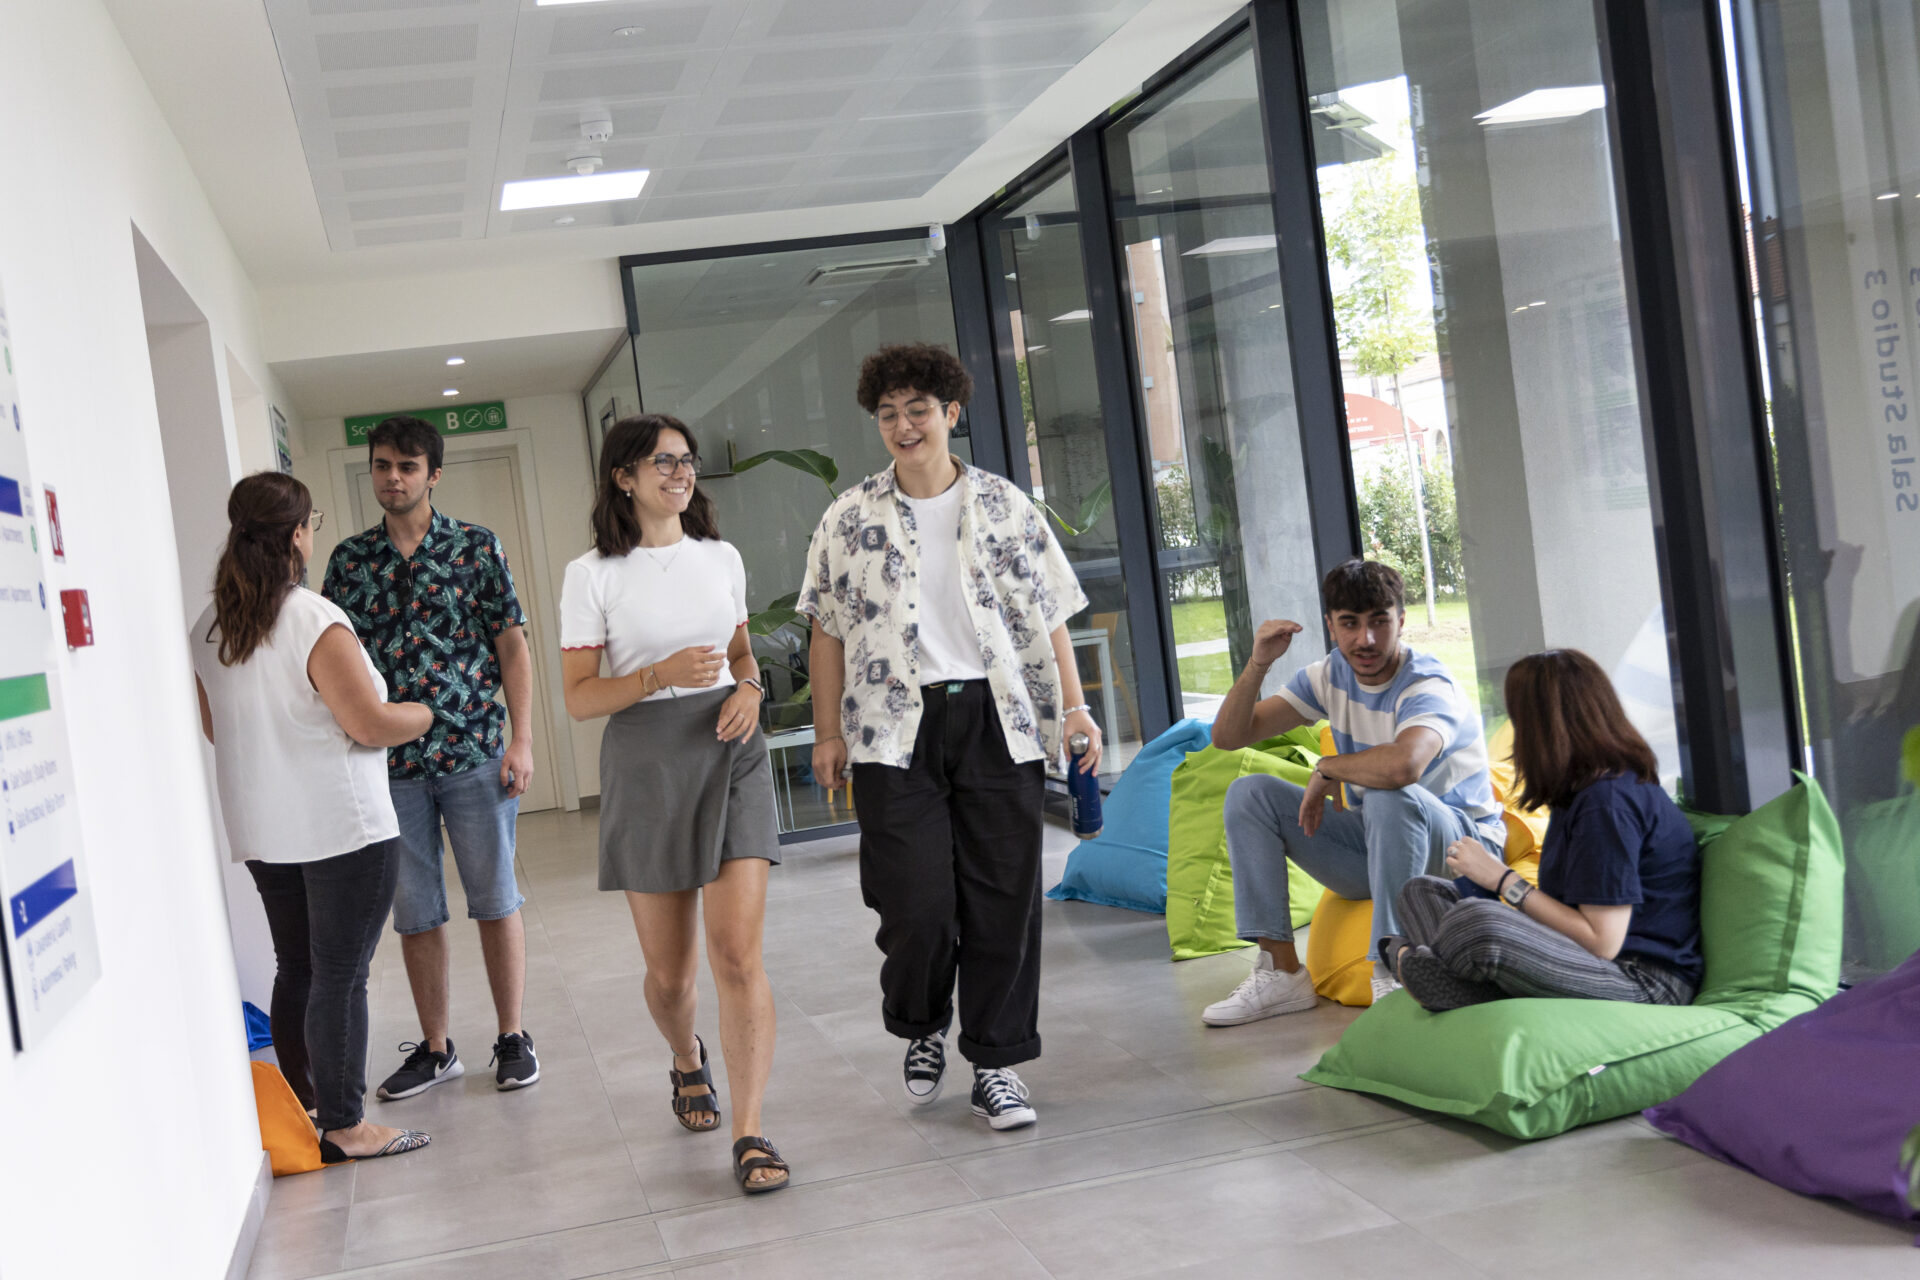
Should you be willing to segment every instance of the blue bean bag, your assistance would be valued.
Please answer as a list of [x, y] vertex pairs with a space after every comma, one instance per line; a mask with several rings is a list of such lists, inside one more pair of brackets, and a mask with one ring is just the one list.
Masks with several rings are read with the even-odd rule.
[[1171, 780], [1174, 769], [1185, 760], [1187, 753], [1200, 750], [1210, 743], [1210, 723], [1190, 718], [1178, 722], [1145, 746], [1129, 765], [1103, 803], [1104, 824], [1100, 835], [1079, 845], [1070, 856], [1061, 882], [1046, 893], [1053, 900], [1075, 900], [1157, 914], [1166, 909]]

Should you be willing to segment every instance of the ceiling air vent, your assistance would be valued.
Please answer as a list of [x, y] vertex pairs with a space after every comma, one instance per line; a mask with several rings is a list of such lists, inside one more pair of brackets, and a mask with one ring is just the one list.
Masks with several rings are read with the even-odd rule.
[[814, 268], [804, 282], [806, 287], [828, 287], [846, 284], [868, 284], [898, 278], [909, 271], [926, 266], [931, 260], [930, 255], [913, 255], [899, 258], [824, 265]]

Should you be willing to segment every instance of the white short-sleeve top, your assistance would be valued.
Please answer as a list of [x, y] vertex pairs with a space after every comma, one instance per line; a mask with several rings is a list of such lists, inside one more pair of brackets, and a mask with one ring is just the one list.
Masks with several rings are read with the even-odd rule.
[[[358, 744], [341, 728], [308, 677], [307, 664], [315, 644], [331, 626], [353, 627], [341, 609], [311, 590], [297, 586], [286, 596], [270, 636], [242, 663], [225, 667], [218, 658], [219, 634], [212, 605], [197, 620], [189, 637], [191, 660], [208, 697], [214, 727], [217, 789], [234, 860], [303, 864], [345, 854], [398, 835], [399, 827], [389, 793], [386, 750]], [[383, 700], [387, 692], [385, 682], [361, 650], [368, 673]]]
[[[609, 557], [592, 550], [567, 565], [561, 599], [561, 644], [564, 649], [603, 649], [611, 675], [625, 676], [690, 646], [710, 645], [724, 655], [736, 629], [747, 621], [745, 568], [737, 549], [728, 542], [685, 537], [668, 547], [636, 547], [623, 556]], [[729, 667], [723, 666], [714, 689], [735, 684]], [[677, 696], [664, 688], [647, 700]]]

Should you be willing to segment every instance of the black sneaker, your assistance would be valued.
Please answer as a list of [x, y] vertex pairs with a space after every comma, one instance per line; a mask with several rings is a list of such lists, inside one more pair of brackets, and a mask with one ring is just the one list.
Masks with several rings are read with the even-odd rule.
[[504, 1034], [495, 1041], [492, 1063], [497, 1063], [496, 1076], [497, 1089], [504, 1091], [530, 1086], [540, 1078], [532, 1037], [524, 1031]]
[[976, 1068], [971, 1103], [974, 1114], [986, 1119], [994, 1130], [1005, 1130], [1033, 1124], [1037, 1119], [1035, 1111], [1028, 1103], [1028, 1089], [1011, 1068], [986, 1069]]
[[932, 1104], [941, 1092], [946, 1064], [943, 1034], [937, 1032], [930, 1036], [916, 1038], [910, 1042], [903, 1064], [903, 1082], [909, 1101], [916, 1105]]
[[416, 1095], [442, 1082], [457, 1078], [464, 1074], [464, 1066], [458, 1058], [453, 1042], [449, 1037], [445, 1053], [432, 1051], [425, 1042], [403, 1042], [398, 1047], [409, 1053], [401, 1067], [378, 1087], [377, 1096], [383, 1100], [396, 1100]]

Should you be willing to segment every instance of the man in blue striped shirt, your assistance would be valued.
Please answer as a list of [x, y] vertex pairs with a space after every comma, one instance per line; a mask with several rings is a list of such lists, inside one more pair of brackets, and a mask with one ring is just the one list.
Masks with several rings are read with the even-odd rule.
[[[1314, 1007], [1316, 994], [1293, 945], [1286, 865], [1289, 857], [1327, 888], [1348, 899], [1373, 899], [1373, 990], [1376, 1001], [1398, 985], [1379, 958], [1378, 938], [1401, 932], [1393, 907], [1402, 886], [1415, 875], [1440, 873], [1449, 843], [1474, 837], [1497, 854], [1505, 843], [1502, 810], [1494, 798], [1480, 719], [1442, 663], [1403, 645], [1404, 583], [1394, 568], [1354, 558], [1331, 570], [1322, 583], [1323, 608], [1337, 652], [1297, 671], [1277, 696], [1259, 698], [1269, 667], [1287, 653], [1299, 622], [1270, 620], [1259, 627], [1249, 662], [1216, 714], [1211, 741], [1223, 750], [1245, 747], [1323, 718], [1329, 721], [1338, 754], [1321, 760], [1305, 787], [1268, 775], [1246, 775], [1228, 788], [1224, 821], [1233, 870], [1238, 934], [1259, 946], [1253, 971], [1232, 994], [1202, 1012], [1206, 1025], [1229, 1026]], [[1350, 807], [1342, 811], [1331, 804], [1344, 784]]]

